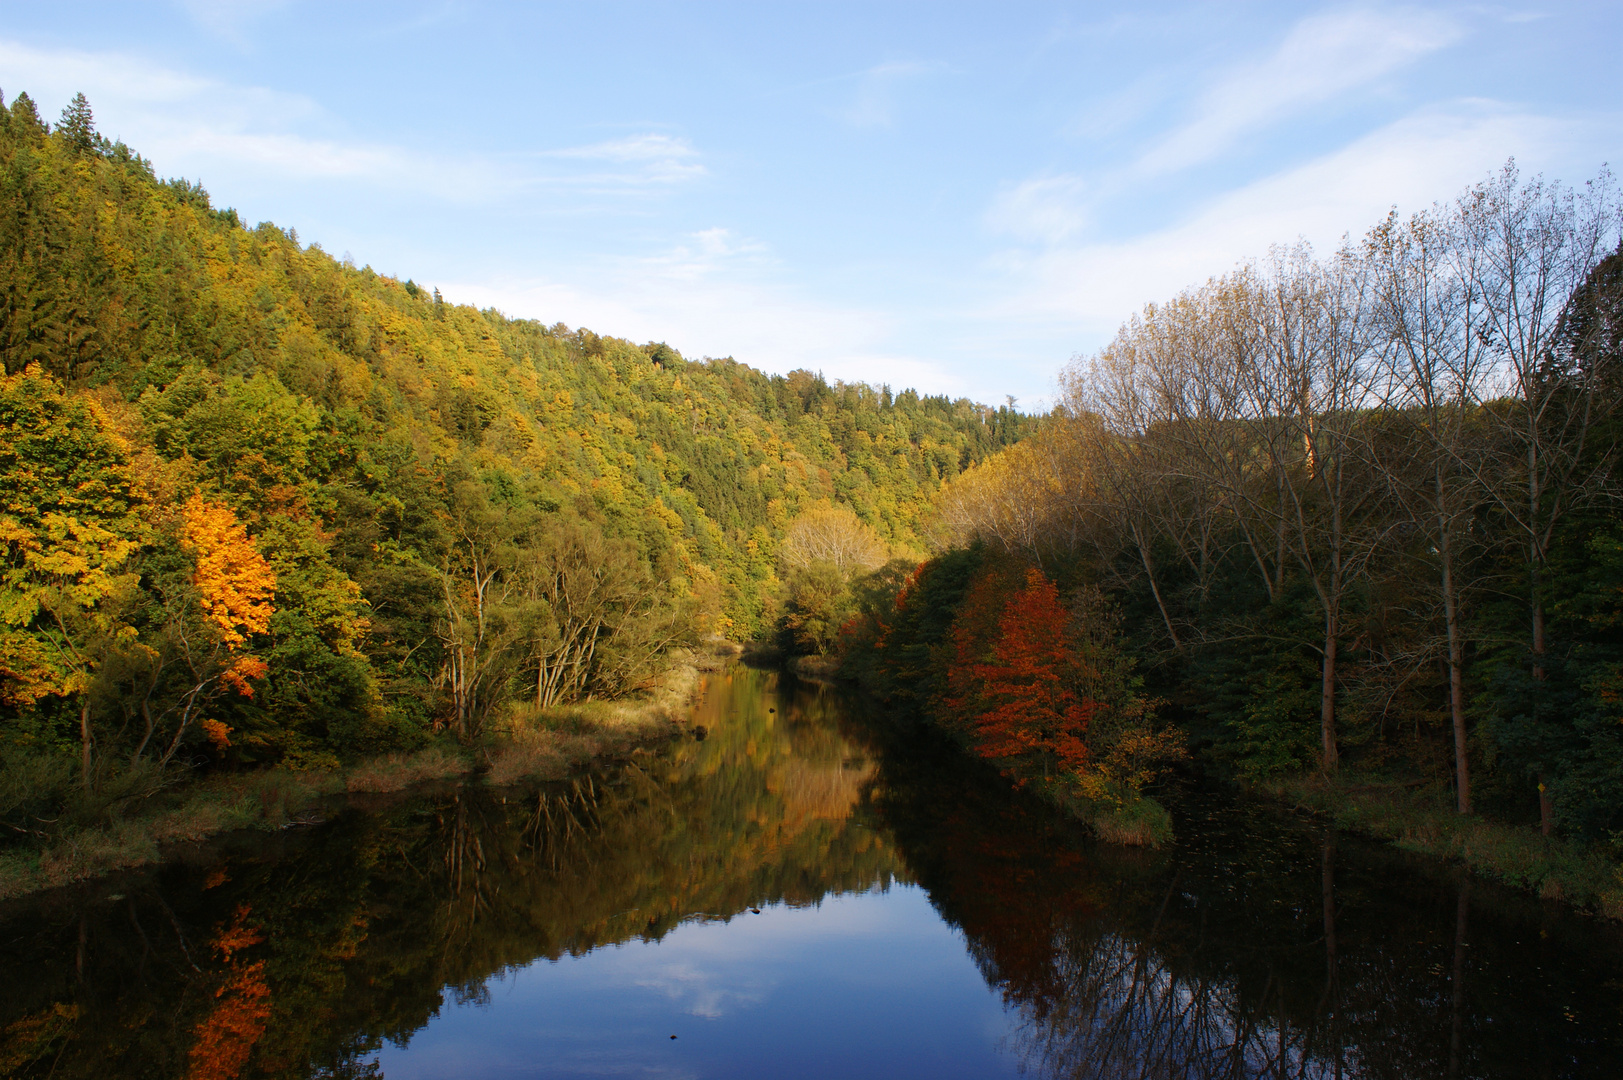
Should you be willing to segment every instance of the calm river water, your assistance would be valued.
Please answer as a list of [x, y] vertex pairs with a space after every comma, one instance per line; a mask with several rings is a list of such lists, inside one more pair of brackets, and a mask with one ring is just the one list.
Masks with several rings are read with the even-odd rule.
[[708, 732], [582, 780], [517, 791], [471, 786], [347, 809], [315, 827], [206, 845], [171, 866], [0, 909], [0, 1075], [68, 1077], [886, 1077], [1615, 1077], [1623, 1074], [1623, 937], [1616, 928], [1219, 793], [1186, 792], [1174, 800], [1178, 842], [1157, 853], [1103, 846], [977, 766], [938, 750], [885, 748], [841, 695], [741, 667], [709, 680], [696, 720]]

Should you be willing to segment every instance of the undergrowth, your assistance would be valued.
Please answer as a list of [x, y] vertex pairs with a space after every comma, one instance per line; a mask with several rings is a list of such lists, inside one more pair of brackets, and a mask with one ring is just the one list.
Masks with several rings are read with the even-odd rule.
[[1608, 845], [1587, 844], [1564, 838], [1544, 836], [1532, 828], [1455, 813], [1451, 793], [1442, 787], [1410, 788], [1394, 783], [1347, 777], [1335, 780], [1312, 774], [1261, 782], [1260, 791], [1330, 819], [1338, 828], [1389, 842], [1401, 849], [1456, 861], [1487, 877], [1531, 891], [1546, 899], [1563, 900], [1614, 918], [1623, 918], [1623, 866]]

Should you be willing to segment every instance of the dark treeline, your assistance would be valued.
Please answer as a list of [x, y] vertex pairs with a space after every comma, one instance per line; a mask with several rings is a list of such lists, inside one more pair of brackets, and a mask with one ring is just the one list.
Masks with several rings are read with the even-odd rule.
[[269, 222], [249, 227], [192, 182], [158, 179], [149, 161], [98, 134], [82, 96], [49, 126], [25, 93], [0, 110], [0, 525], [5, 546], [0, 599], [0, 817], [19, 838], [41, 832], [46, 821], [119, 815], [194, 766], [329, 768], [365, 753], [419, 746], [436, 729], [473, 741], [516, 714], [582, 698], [612, 698], [644, 685], [670, 647], [710, 634], [748, 640], [776, 633], [791, 591], [780, 548], [796, 522], [837, 517], [883, 558], [922, 550], [921, 525], [939, 483], [1020, 437], [1034, 422], [1009, 409], [827, 380], [806, 370], [773, 377], [729, 359], [689, 362], [667, 344], [642, 344], [450, 304], [437, 291], [335, 259]]
[[[1175, 723], [1207, 766], [1257, 780], [1347, 767], [1417, 785], [1447, 785], [1456, 809], [1599, 841], [1623, 827], [1623, 638], [1623, 528], [1616, 471], [1623, 398], [1623, 268], [1616, 197], [1607, 177], [1578, 191], [1522, 178], [1510, 167], [1447, 206], [1386, 221], [1324, 260], [1292, 247], [1143, 311], [1098, 355], [1075, 360], [1064, 375], [1064, 418], [948, 485], [941, 507], [964, 548], [931, 561], [893, 603], [882, 598], [852, 631], [852, 669], [889, 694], [915, 697], [990, 757], [1086, 778], [1124, 730], [1097, 718], [1145, 709]], [[1012, 618], [1043, 586], [1069, 602], [1046, 617], [1070, 642], [1047, 657], [1015, 638]], [[1036, 694], [1051, 718], [1004, 737], [1000, 709]], [[951, 682], [967, 665], [995, 683], [966, 698]], [[998, 566], [1031, 567], [1029, 589]], [[1179, 751], [1172, 743], [1144, 748], [1165, 760]], [[990, 603], [979, 589], [1003, 573]], [[1100, 671], [1128, 671], [1103, 688]]]

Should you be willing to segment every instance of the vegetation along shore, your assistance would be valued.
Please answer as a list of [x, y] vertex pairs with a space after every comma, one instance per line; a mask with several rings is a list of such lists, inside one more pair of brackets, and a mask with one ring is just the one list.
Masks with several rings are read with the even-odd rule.
[[9, 895], [151, 860], [167, 841], [296, 821], [326, 798], [478, 772], [494, 784], [553, 775], [670, 735], [705, 665], [741, 646], [812, 679], [857, 684], [900, 732], [932, 729], [1118, 843], [1158, 846], [1175, 832], [1156, 787], [1181, 772], [1231, 779], [1360, 830], [1613, 915], [1623, 912], [1623, 530], [1616, 466], [1623, 425], [1623, 273], [1617, 194], [1606, 177], [1576, 191], [1504, 170], [1443, 207], [1383, 221], [1328, 255], [1284, 247], [1134, 316], [1103, 351], [1071, 361], [1047, 415], [746, 365], [449, 303], [437, 291], [332, 257], [271, 222], [249, 225], [187, 180], [162, 180], [134, 149], [101, 137], [82, 95], [48, 125], [25, 93], [0, 111], [0, 541], [0, 894]]

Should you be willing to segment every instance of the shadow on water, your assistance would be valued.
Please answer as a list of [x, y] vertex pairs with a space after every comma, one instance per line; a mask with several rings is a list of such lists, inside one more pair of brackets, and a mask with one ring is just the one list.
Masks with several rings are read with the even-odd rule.
[[13, 905], [0, 914], [0, 1076], [371, 1076], [383, 1040], [404, 1041], [446, 1007], [482, 1001], [493, 978], [535, 962], [635, 940], [656, 941], [687, 920], [726, 920], [768, 904], [813, 905], [828, 895], [917, 883], [963, 942], [1010, 1021], [1003, 1045], [1033, 1075], [1064, 1077], [1569, 1077], [1614, 1075], [1623, 1021], [1623, 950], [1617, 930], [1219, 793], [1191, 789], [1174, 796], [1179, 843], [1158, 853], [1108, 847], [925, 736], [876, 738], [860, 703], [743, 667], [709, 681], [693, 722], [707, 733], [590, 776], [530, 789], [465, 788], [347, 812], [315, 829], [210, 846], [159, 870]]

